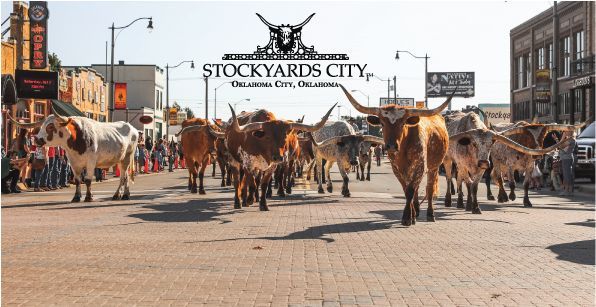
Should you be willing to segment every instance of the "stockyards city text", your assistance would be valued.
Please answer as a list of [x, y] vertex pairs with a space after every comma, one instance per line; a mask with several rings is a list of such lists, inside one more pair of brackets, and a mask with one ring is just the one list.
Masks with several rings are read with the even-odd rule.
[[261, 77], [270, 78], [290, 78], [294, 77], [303, 78], [314, 78], [321, 77], [324, 72], [327, 77], [335, 78], [356, 77], [365, 78], [365, 71], [367, 64], [338, 64], [334, 63], [328, 64], [323, 70], [320, 64], [294, 64], [290, 63], [286, 64], [250, 64], [245, 63], [241, 64], [203, 64], [203, 77], [225, 77], [232, 78], [236, 77], [249, 78]]

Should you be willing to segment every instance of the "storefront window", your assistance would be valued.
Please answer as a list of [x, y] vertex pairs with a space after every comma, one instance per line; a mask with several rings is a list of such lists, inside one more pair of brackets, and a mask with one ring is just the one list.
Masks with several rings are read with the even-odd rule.
[[545, 69], [545, 49], [543, 48], [539, 48], [537, 51], [537, 69]]
[[517, 87], [519, 89], [525, 87], [524, 79], [524, 75], [523, 70], [524, 61], [523, 57], [519, 57], [517, 63]]
[[[575, 60], [579, 60], [584, 58], [585, 54], [585, 48], [584, 31], [580, 31], [575, 34], [575, 40], [576, 44], [575, 53]], [[583, 63], [580, 61], [578, 61], [575, 66], [575, 69], [577, 73], [579, 73], [583, 72]]]
[[571, 62], [571, 38], [569, 37], [565, 37], [562, 41], [562, 59], [563, 63], [561, 72], [561, 76], [569, 76], [570, 74]]
[[559, 97], [559, 114], [569, 114], [570, 110], [569, 92], [558, 95], [560, 96]]
[[573, 90], [575, 91], [574, 95], [575, 111], [577, 113], [582, 113], [585, 99], [584, 94], [584, 90], [582, 89], [577, 89]]

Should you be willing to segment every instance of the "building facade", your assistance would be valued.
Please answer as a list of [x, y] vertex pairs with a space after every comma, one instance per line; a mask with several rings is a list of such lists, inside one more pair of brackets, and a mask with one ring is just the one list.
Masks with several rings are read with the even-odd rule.
[[[156, 65], [129, 64], [125, 64], [124, 61], [120, 61], [114, 64], [114, 83], [126, 83], [126, 91], [127, 109], [123, 110], [114, 110], [113, 115], [113, 121], [125, 121], [129, 122], [140, 131], [143, 131], [145, 136], [150, 135], [154, 139], [162, 138], [165, 134], [164, 112], [165, 106], [165, 73], [163, 69]], [[102, 64], [94, 64], [90, 67], [106, 77], [109, 89], [110, 69], [110, 65]], [[144, 124], [139, 121], [140, 114], [146, 115], [147, 109], [152, 110], [151, 116], [154, 120], [149, 124]], [[110, 108], [108, 94], [106, 102], [108, 111]]]
[[[1, 75], [11, 76], [13, 80], [17, 69], [24, 70], [30, 70], [29, 54], [30, 52], [29, 45], [30, 37], [29, 6], [28, 2], [20, 1], [14, 1], [12, 13], [10, 17], [10, 31], [8, 37], [3, 37], [1, 47]], [[8, 113], [18, 121], [26, 123], [36, 122], [43, 119], [51, 113], [51, 102], [46, 99], [27, 99], [19, 98], [16, 104], [12, 105], [2, 105], [2, 129], [3, 145], [6, 149], [16, 136], [17, 129], [7, 118]], [[49, 65], [42, 71], [49, 71]]]
[[595, 44], [594, 40], [595, 28], [594, 19], [595, 2], [570, 1], [557, 3], [552, 7], [518, 26], [510, 31], [510, 85], [511, 117], [512, 121], [531, 121], [536, 120], [540, 122], [572, 124], [589, 120], [593, 120], [595, 107], [594, 96], [594, 64]]
[[65, 102], [70, 103], [75, 107], [86, 114], [87, 117], [101, 122], [105, 122], [109, 121], [109, 110], [107, 106], [107, 91], [108, 87], [104, 76], [100, 74], [92, 68], [83, 67], [63, 66], [60, 71], [59, 94], [59, 99]]

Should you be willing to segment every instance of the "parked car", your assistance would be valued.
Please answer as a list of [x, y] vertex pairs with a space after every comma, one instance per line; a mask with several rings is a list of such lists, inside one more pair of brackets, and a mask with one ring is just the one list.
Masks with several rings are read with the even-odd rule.
[[593, 184], [595, 181], [595, 166], [596, 162], [595, 158], [596, 140], [595, 133], [596, 135], [596, 129], [595, 122], [592, 122], [577, 138], [577, 144], [578, 148], [577, 155], [577, 161], [575, 171], [575, 178], [589, 178]]

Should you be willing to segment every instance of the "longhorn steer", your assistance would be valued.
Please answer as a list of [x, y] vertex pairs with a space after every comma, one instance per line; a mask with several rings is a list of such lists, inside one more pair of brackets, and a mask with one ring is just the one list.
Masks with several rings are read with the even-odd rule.
[[[59, 146], [65, 149], [66, 155], [71, 165], [76, 185], [76, 190], [72, 202], [79, 202], [81, 198], [81, 176], [86, 168], [84, 180], [87, 188], [85, 202], [93, 201], [91, 185], [94, 168], [108, 168], [118, 164], [121, 170], [120, 182], [118, 188], [113, 196], [113, 200], [121, 199], [126, 200], [130, 199], [129, 182], [129, 172], [134, 166], [134, 155], [139, 137], [137, 129], [128, 123], [123, 122], [105, 123], [79, 116], [65, 117], [58, 115], [49, 115], [45, 120], [36, 123], [24, 124], [14, 122], [15, 124], [24, 128], [42, 127], [36, 137], [37, 146], [47, 145], [52, 146]], [[132, 171], [130, 179], [134, 182], [134, 171]], [[121, 186], [125, 186], [121, 196], [120, 192]]]
[[[520, 174], [525, 173], [524, 184], [524, 195], [523, 204], [526, 208], [532, 206], [528, 196], [528, 192], [531, 174], [534, 167], [534, 161], [541, 158], [541, 155], [529, 155], [518, 152], [507, 147], [501, 144], [495, 144], [492, 151], [493, 162], [494, 164], [491, 176], [499, 188], [499, 192], [497, 199], [499, 203], [516, 200], [514, 173], [516, 170]], [[507, 136], [516, 142], [529, 148], [536, 149], [542, 148], [545, 137], [551, 131], [575, 131], [586, 124], [574, 125], [549, 124], [529, 124], [525, 122], [521, 122], [513, 124], [504, 124], [491, 126], [494, 130], [500, 131], [502, 135]], [[511, 191], [508, 198], [503, 185], [503, 174], [507, 174]], [[561, 141], [558, 146], [563, 145]]]
[[[338, 136], [351, 135], [355, 135], [356, 133], [354, 129], [348, 122], [344, 121], [330, 121], [325, 124], [321, 129], [313, 133], [314, 140], [319, 143], [331, 138]], [[326, 182], [325, 174], [320, 168], [316, 170], [317, 176], [323, 174], [322, 183]], [[313, 166], [317, 163], [314, 162], [310, 165], [309, 165], [307, 177], [310, 177], [311, 170]]]
[[459, 112], [444, 117], [450, 137], [450, 143], [448, 152], [445, 157], [443, 162], [446, 170], [447, 188], [445, 199], [445, 206], [451, 207], [451, 173], [453, 164], [457, 164], [457, 181], [458, 193], [457, 208], [464, 208], [463, 203], [463, 195], [462, 182], [465, 182], [467, 188], [468, 194], [466, 205], [466, 210], [479, 215], [481, 211], [478, 205], [477, 196], [478, 183], [482, 179], [483, 175], [490, 165], [489, 158], [493, 144], [502, 144], [514, 150], [527, 155], [541, 155], [547, 153], [557, 147], [548, 148], [540, 150], [536, 149], [531, 149], [521, 145], [506, 137], [489, 130], [486, 126], [475, 113], [465, 113]]
[[[367, 143], [369, 148], [371, 143], [383, 144], [383, 139], [368, 135], [347, 135], [334, 137], [326, 140], [320, 143], [316, 142], [311, 133], [309, 135], [315, 150], [315, 159], [320, 175], [318, 178], [323, 178], [323, 171], [326, 173], [327, 181], [327, 192], [332, 193], [332, 181], [329, 176], [329, 170], [336, 161], [343, 180], [342, 189], [342, 195], [345, 197], [350, 197], [350, 193], [348, 185], [349, 181], [348, 174], [353, 166], [358, 164], [359, 151], [363, 143]], [[318, 180], [318, 193], [324, 193], [322, 185], [322, 180]], [[324, 170], [322, 164], [323, 159], [327, 160]]]
[[395, 105], [391, 105], [380, 107], [366, 107], [358, 103], [344, 87], [340, 85], [351, 104], [359, 111], [366, 114], [370, 114], [367, 119], [370, 124], [377, 125], [382, 125], [384, 142], [392, 165], [393, 172], [401, 184], [406, 195], [406, 203], [401, 221], [402, 225], [409, 226], [415, 223], [419, 208], [417, 200], [418, 189], [423, 175], [427, 174], [426, 198], [428, 202], [427, 221], [435, 221], [433, 206], [433, 198], [438, 191], [438, 170], [448, 149], [448, 136], [444, 120], [439, 113], [448, 106], [453, 94], [439, 107], [431, 110], [409, 109], [399, 107]]
[[[335, 104], [327, 113], [320, 122], [313, 126], [300, 123], [291, 123], [287, 121], [277, 120], [273, 114], [265, 110], [260, 110], [253, 113], [254, 116], [249, 116], [246, 124], [241, 126], [233, 108], [229, 106], [232, 113], [231, 123], [224, 134], [216, 133], [219, 138], [225, 137], [225, 142], [231, 157], [230, 161], [235, 190], [234, 207], [239, 209], [241, 192], [239, 188], [240, 170], [244, 170], [244, 176], [243, 181], [255, 181], [261, 185], [261, 196], [259, 200], [259, 207], [261, 211], [267, 211], [266, 193], [271, 176], [277, 165], [282, 162], [285, 149], [286, 139], [289, 133], [294, 129], [312, 132], [321, 128], [324, 124], [335, 106]], [[247, 204], [245, 195], [242, 195], [243, 204]]]
[[[203, 119], [197, 118], [184, 120], [182, 126], [182, 130], [175, 135], [181, 137], [181, 142], [183, 149], [185, 162], [189, 173], [188, 183], [188, 187], [191, 193], [197, 193], [197, 174], [199, 178], [198, 194], [205, 194], [203, 182], [205, 170], [211, 161], [211, 157], [215, 152], [215, 142], [216, 138], [210, 132], [208, 128], [209, 122]], [[189, 127], [195, 127], [192, 129]]]
[[[357, 168], [357, 180], [363, 181], [365, 180], [370, 181], [370, 172], [372, 161], [372, 148], [370, 143], [362, 142], [359, 151], [358, 162], [359, 166]], [[366, 166], [367, 170], [367, 174], [365, 179], [364, 170]]]

